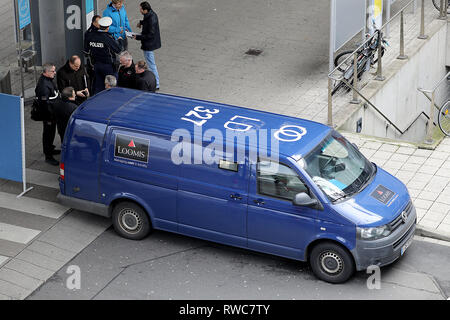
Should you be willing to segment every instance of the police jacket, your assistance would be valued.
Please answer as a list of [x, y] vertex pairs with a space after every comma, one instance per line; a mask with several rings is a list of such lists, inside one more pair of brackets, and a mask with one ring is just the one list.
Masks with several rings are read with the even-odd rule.
[[142, 73], [138, 74], [136, 74], [136, 88], [139, 90], [152, 92], [156, 92], [156, 80], [155, 76], [151, 71], [147, 70]]
[[117, 85], [120, 87], [134, 89], [136, 88], [136, 78], [135, 65], [133, 62], [129, 68], [122, 66], [119, 68], [118, 75], [118, 81]]
[[146, 14], [144, 15], [144, 19], [140, 22], [142, 26], [142, 31], [141, 35], [136, 35], [136, 39], [141, 41], [141, 49], [145, 51], [153, 51], [157, 49], [161, 48], [161, 42], [159, 24], [158, 18], [156, 13], [152, 9]]
[[[83, 65], [81, 65], [80, 69], [76, 71], [71, 68], [68, 60], [66, 64], [57, 71], [57, 81], [58, 89], [61, 93], [65, 87], [73, 87], [76, 92], [89, 88], [88, 78]], [[77, 97], [77, 103], [82, 103], [85, 99]]]
[[[104, 11], [103, 13], [103, 17], [111, 17], [113, 22], [109, 29], [109, 32], [114, 38], [116, 41], [119, 37], [126, 38], [125, 30], [131, 32], [132, 30], [128, 19], [126, 10], [124, 6], [119, 10], [118, 10], [110, 3]], [[120, 31], [122, 27], [122, 34]]]
[[118, 42], [114, 40], [112, 36], [105, 31], [97, 30], [86, 34], [86, 46], [85, 51], [90, 53], [91, 56], [95, 63], [99, 63], [110, 64], [114, 65], [116, 61], [116, 54], [120, 53], [122, 49]]
[[59, 99], [59, 93], [55, 84], [52, 78], [49, 78], [43, 75], [41, 75], [36, 86], [35, 91], [36, 98], [38, 102], [40, 108], [40, 112], [42, 115], [45, 121], [54, 121], [53, 116], [51, 110], [51, 104]]

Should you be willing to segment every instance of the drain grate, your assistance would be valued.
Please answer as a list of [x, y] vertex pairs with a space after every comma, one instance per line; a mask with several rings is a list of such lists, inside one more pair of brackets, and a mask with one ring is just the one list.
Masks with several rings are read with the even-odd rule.
[[246, 52], [244, 53], [247, 55], [255, 56], [259, 56], [263, 51], [264, 50], [253, 48], [250, 49]]

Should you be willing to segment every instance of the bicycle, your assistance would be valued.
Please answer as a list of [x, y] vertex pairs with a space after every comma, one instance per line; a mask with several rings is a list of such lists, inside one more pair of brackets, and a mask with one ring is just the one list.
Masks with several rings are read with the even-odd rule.
[[[381, 51], [382, 57], [384, 54], [386, 49], [387, 41], [383, 38], [383, 34], [381, 30], [376, 30], [374, 34], [364, 47], [357, 51], [357, 63], [358, 79], [361, 79], [364, 72], [370, 70], [370, 67], [374, 65], [378, 62], [378, 44], [380, 40], [382, 42]], [[336, 56], [334, 63], [338, 70], [342, 72], [344, 80], [352, 86], [354, 75], [354, 60], [349, 57], [355, 51], [344, 51]], [[334, 88], [331, 95], [333, 95], [342, 89], [347, 87], [347, 93], [350, 89], [345, 82], [341, 80]], [[340, 66], [343, 61], [347, 62]]]
[[441, 130], [445, 135], [450, 136], [450, 100], [449, 100], [442, 106], [439, 112], [438, 121], [439, 126]]
[[[440, 6], [441, 4], [441, 0], [432, 0], [433, 4], [438, 11], [440, 12], [441, 10]], [[447, 13], [450, 14], [450, 0], [448, 0], [448, 2]]]

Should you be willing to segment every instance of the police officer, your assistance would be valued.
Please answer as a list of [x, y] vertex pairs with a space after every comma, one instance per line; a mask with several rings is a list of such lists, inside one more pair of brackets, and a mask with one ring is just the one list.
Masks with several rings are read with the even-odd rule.
[[94, 31], [86, 34], [86, 40], [85, 42], [86, 46], [85, 51], [89, 52], [94, 62], [94, 94], [98, 93], [105, 89], [104, 81], [106, 75], [114, 75], [117, 79], [116, 55], [122, 51], [122, 48], [108, 32], [109, 28], [112, 23], [112, 19], [109, 17], [104, 17], [99, 20], [99, 30]]
[[58, 161], [54, 159], [53, 155], [60, 154], [61, 150], [55, 150], [55, 146], [53, 144], [56, 132], [56, 123], [52, 111], [52, 103], [58, 99], [59, 93], [55, 84], [54, 80], [56, 73], [56, 66], [50, 63], [48, 63], [43, 65], [43, 71], [41, 77], [40, 77], [35, 90], [36, 98], [40, 108], [43, 120], [43, 133], [42, 138], [43, 148], [43, 152], [45, 156], [45, 161], [51, 165], [55, 166], [60, 165]]

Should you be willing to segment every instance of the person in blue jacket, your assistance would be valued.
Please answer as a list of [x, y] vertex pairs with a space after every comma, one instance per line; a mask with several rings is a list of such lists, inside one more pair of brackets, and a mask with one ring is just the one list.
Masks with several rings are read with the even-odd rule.
[[124, 0], [111, 0], [111, 2], [106, 8], [103, 13], [103, 17], [110, 17], [113, 22], [109, 29], [109, 33], [113, 35], [114, 39], [120, 42], [121, 46], [126, 50], [128, 49], [128, 42], [126, 34], [126, 31], [132, 32], [125, 7], [124, 6]]

